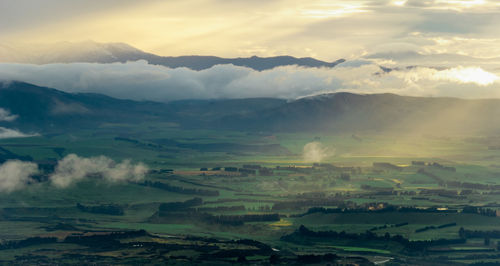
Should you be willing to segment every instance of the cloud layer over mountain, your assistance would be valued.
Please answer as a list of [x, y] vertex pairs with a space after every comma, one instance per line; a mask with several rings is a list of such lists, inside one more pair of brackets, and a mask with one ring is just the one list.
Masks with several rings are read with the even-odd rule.
[[[363, 61], [340, 64], [335, 68], [304, 68], [293, 66], [278, 67], [273, 69], [259, 72], [248, 68], [229, 65], [218, 65], [202, 71], [195, 71], [184, 68], [173, 69], [149, 64], [144, 61], [106, 64], [82, 63], [37, 65], [23, 64], [0, 64], [0, 78], [6, 80], [17, 80], [54, 88], [68, 92], [77, 92], [100, 93], [118, 98], [140, 100], [165, 101], [188, 99], [272, 97], [291, 99], [328, 92], [345, 91], [360, 93], [383, 93], [390, 92], [404, 95], [423, 96], [451, 96], [469, 98], [500, 97], [499, 84], [499, 76], [495, 73], [476, 66], [441, 68], [419, 67], [395, 68], [383, 71], [377, 64]], [[8, 117], [4, 112], [3, 117]]]

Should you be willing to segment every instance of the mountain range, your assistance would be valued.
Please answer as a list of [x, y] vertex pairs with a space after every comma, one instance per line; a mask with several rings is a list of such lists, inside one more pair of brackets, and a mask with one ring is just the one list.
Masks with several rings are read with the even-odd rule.
[[0, 62], [17, 63], [43, 64], [60, 63], [111, 63], [144, 60], [153, 65], [160, 65], [172, 68], [186, 67], [195, 70], [201, 70], [210, 68], [215, 65], [225, 64], [229, 64], [251, 68], [258, 71], [270, 69], [280, 66], [295, 65], [306, 67], [326, 67], [331, 68], [346, 61], [344, 59], [340, 59], [333, 62], [327, 62], [315, 59], [310, 57], [300, 58], [289, 56], [259, 57], [255, 56], [244, 58], [224, 58], [213, 56], [202, 56], [194, 55], [173, 57], [160, 56], [142, 51], [127, 44], [123, 43], [99, 43], [89, 41], [76, 43], [64, 42], [49, 46], [15, 48], [5, 45], [0, 45]]
[[390, 94], [372, 94], [332, 93], [290, 101], [269, 98], [203, 100], [187, 100], [164, 103], [121, 100], [98, 94], [73, 94], [21, 82], [0, 83], [0, 107], [19, 117], [15, 121], [0, 121], [0, 126], [44, 134], [69, 131], [84, 128], [92, 128], [104, 123], [170, 122], [184, 128], [217, 129], [268, 132], [318, 132], [345, 133], [368, 132], [392, 132], [396, 133], [463, 134], [469, 133], [494, 134], [500, 133], [500, 125], [495, 122], [500, 115], [500, 99], [468, 100], [453, 98], [409, 97]]

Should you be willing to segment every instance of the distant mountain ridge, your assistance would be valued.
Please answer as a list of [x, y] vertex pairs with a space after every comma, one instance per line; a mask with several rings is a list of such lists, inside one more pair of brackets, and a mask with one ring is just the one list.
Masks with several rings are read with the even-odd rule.
[[73, 94], [20, 82], [0, 83], [0, 107], [19, 117], [15, 121], [0, 121], [0, 127], [15, 128], [43, 133], [67, 131], [82, 128], [91, 128], [107, 123], [169, 122], [184, 128], [268, 132], [318, 132], [341, 133], [372, 132], [390, 132], [398, 134], [466, 134], [470, 133], [487, 135], [500, 134], [500, 124], [496, 122], [500, 116], [500, 99], [469, 100], [454, 98], [409, 97], [392, 94], [371, 94], [335, 93], [303, 98], [293, 101], [269, 98], [204, 100], [186, 100], [164, 103], [121, 100], [98, 94]]
[[194, 55], [173, 57], [171, 56], [160, 56], [142, 51], [127, 44], [121, 43], [99, 43], [88, 41], [87, 42], [75, 43], [64, 42], [50, 48], [45, 48], [24, 56], [19, 56], [23, 53], [18, 49], [6, 46], [0, 46], [0, 62], [29, 63], [41, 64], [60, 63], [75, 63], [79, 62], [92, 63], [111, 63], [144, 60], [151, 64], [164, 66], [172, 68], [186, 67], [195, 70], [200, 70], [207, 69], [220, 64], [229, 64], [251, 68], [258, 71], [261, 71], [281, 66], [295, 65], [303, 67], [323, 67], [332, 68], [345, 61], [344, 59], [340, 59], [333, 62], [326, 62], [309, 57], [299, 58], [288, 56], [262, 57], [253, 56], [246, 58], [224, 58], [213, 56], [202, 56]]

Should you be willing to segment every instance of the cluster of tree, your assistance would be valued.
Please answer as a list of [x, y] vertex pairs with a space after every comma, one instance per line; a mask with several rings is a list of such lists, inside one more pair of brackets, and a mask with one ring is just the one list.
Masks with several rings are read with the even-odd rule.
[[469, 254], [471, 255], [466, 255], [460, 258], [460, 259], [465, 260], [478, 261], [481, 259], [498, 259], [500, 258], [500, 254]]
[[54, 173], [58, 160], [54, 159], [48, 159], [50, 160], [38, 161], [37, 162], [39, 171], [41, 172], [39, 173], [45, 174], [48, 178], [48, 174]]
[[117, 141], [129, 142], [130, 143], [137, 144], [141, 143], [137, 140], [123, 137], [115, 137], [114, 140]]
[[278, 213], [273, 213], [271, 214], [255, 214], [235, 215], [224, 215], [216, 216], [219, 218], [227, 221], [231, 221], [254, 222], [265, 222], [280, 221], [280, 217]]
[[321, 199], [326, 197], [326, 193], [325, 192], [317, 191], [313, 191], [309, 192], [297, 193], [297, 197], [304, 199]]
[[405, 226], [409, 224], [408, 222], [403, 222], [405, 223], [393, 224], [389, 226], [386, 224], [382, 226], [374, 227], [370, 229], [369, 230], [369, 231], [373, 231], [389, 228], [395, 228]]
[[345, 181], [350, 181], [350, 174], [346, 173], [341, 173], [339, 178]]
[[469, 189], [488, 190], [500, 190], [500, 185], [484, 184], [473, 183], [467, 182], [453, 181], [449, 181], [445, 183], [448, 187], [463, 188]]
[[224, 167], [224, 171], [229, 172], [237, 172], [238, 170], [238, 168], [236, 167]]
[[458, 211], [459, 210], [451, 209], [442, 209], [435, 207], [431, 207], [423, 209], [422, 208], [412, 207], [408, 207], [400, 206], [402, 207], [398, 207], [398, 211], [401, 212], [409, 212], [428, 213], [457, 213]]
[[436, 189], [420, 189], [420, 195], [435, 195], [443, 197], [460, 199], [466, 198], [462, 195], [459, 195], [459, 192], [456, 190]]
[[313, 166], [315, 168], [320, 168], [325, 169], [330, 171], [339, 172], [345, 172], [353, 174], [360, 174], [362, 173], [362, 169], [359, 167], [342, 167], [336, 166], [332, 164], [326, 163], [314, 163]]
[[183, 202], [175, 202], [163, 203], [159, 205], [159, 212], [161, 216], [164, 213], [186, 211], [193, 210], [190, 208], [194, 207], [199, 206], [203, 204], [203, 200], [197, 197]]
[[344, 206], [344, 200], [341, 198], [324, 198], [320, 199], [312, 199], [296, 201], [291, 201], [275, 202], [272, 208], [273, 211], [286, 210], [298, 210], [306, 208], [312, 206]]
[[336, 265], [373, 265], [373, 263], [367, 259], [363, 257], [357, 256], [343, 256], [341, 257], [335, 254], [330, 253], [322, 254], [302, 254], [298, 255], [294, 258], [288, 257], [282, 257], [275, 253], [269, 257], [269, 263], [272, 265]]
[[276, 166], [276, 170], [283, 171], [290, 171], [298, 173], [310, 174], [313, 173], [314, 169], [313, 167], [304, 167], [288, 166], [282, 167], [284, 166]]
[[57, 224], [52, 226], [48, 226], [44, 227], [46, 231], [79, 231], [79, 229], [72, 225], [67, 223], [59, 223]]
[[245, 211], [245, 206], [222, 206], [210, 208], [193, 208], [203, 204], [203, 200], [200, 198], [194, 198], [183, 202], [173, 202], [160, 204], [158, 214], [159, 217], [171, 217], [173, 212], [175, 213], [174, 218], [186, 219], [185, 215], [196, 220], [200, 220], [204, 222], [221, 224], [240, 225], [246, 222], [280, 221], [279, 214], [257, 214], [235, 215], [219, 215], [215, 216], [204, 212], [209, 211]]
[[378, 168], [390, 170], [394, 170], [399, 171], [403, 170], [403, 168], [393, 164], [385, 162], [374, 162], [373, 165], [373, 167]]
[[441, 178], [434, 174], [425, 170], [424, 168], [420, 168], [417, 172], [418, 173], [429, 177], [435, 181], [441, 186], [443, 186], [447, 183], [441, 179]]
[[459, 192], [455, 190], [437, 189], [420, 189], [420, 195], [431, 195], [443, 197], [461, 199], [465, 199], [465, 196], [461, 195], [460, 194]]
[[442, 170], [453, 171], [451, 172], [456, 172], [456, 168], [442, 165], [436, 162], [431, 163], [427, 163], [423, 161], [412, 161], [412, 165], [415, 166], [429, 166], [438, 168]]
[[460, 195], [467, 196], [467, 195], [471, 195], [475, 193], [473, 190], [469, 189], [464, 189], [460, 191]]
[[[70, 236], [63, 241], [66, 243], [72, 243], [89, 247], [88, 251], [92, 252], [113, 251], [121, 251], [140, 248], [146, 250], [146, 252], [140, 253], [141, 257], [133, 263], [122, 263], [125, 264], [158, 264], [158, 261], [152, 262], [148, 261], [151, 254], [165, 254], [174, 251], [184, 251], [189, 250], [201, 254], [200, 257], [204, 256], [204, 254], [214, 254], [221, 250], [220, 246], [214, 244], [221, 243], [226, 245], [229, 244], [234, 245], [238, 241], [222, 241], [210, 238], [200, 238], [196, 241], [184, 238], [191, 242], [179, 244], [175, 243], [161, 243], [153, 241], [127, 241], [121, 242], [120, 239], [130, 239], [145, 236], [149, 236], [146, 231], [117, 232], [109, 234]], [[255, 251], [255, 255], [268, 255], [269, 252], [265, 253], [259, 246], [254, 246], [249, 243], [239, 245], [245, 245], [244, 249]], [[181, 256], [169, 256], [169, 261], [161, 261], [161, 264], [171, 264], [173, 260], [179, 259], [184, 264], [192, 258]], [[104, 263], [107, 264], [117, 264], [115, 263]], [[78, 260], [78, 257], [73, 258]]]
[[467, 230], [462, 227], [461, 227], [458, 232], [460, 237], [465, 239], [470, 238], [500, 238], [500, 232], [499, 230], [487, 231], [471, 230]]
[[274, 175], [273, 169], [272, 171], [271, 169], [264, 167], [263, 167], [259, 169], [259, 175], [262, 176], [270, 176]]
[[329, 240], [337, 239], [344, 240], [367, 241], [385, 241], [383, 242], [391, 241], [399, 243], [409, 251], [424, 251], [430, 247], [441, 245], [462, 244], [466, 242], [465, 238], [453, 239], [440, 239], [434, 240], [412, 241], [400, 235], [391, 236], [388, 232], [383, 236], [378, 236], [374, 233], [370, 231], [358, 234], [354, 233], [347, 233], [344, 231], [340, 232], [332, 231], [313, 231], [301, 225], [298, 230], [291, 234], [283, 236], [281, 240], [290, 242], [303, 241], [304, 238], [331, 239]]
[[236, 226], [240, 226], [247, 222], [271, 222], [280, 220], [279, 214], [258, 214], [236, 215], [213, 215], [205, 213], [202, 213], [200, 219], [207, 223], [227, 225]]
[[327, 262], [332, 262], [338, 259], [340, 257], [335, 254], [328, 253], [324, 255], [316, 255], [312, 254], [298, 255], [297, 258], [297, 262], [301, 264], [319, 264]]
[[407, 196], [415, 196], [417, 193], [414, 191], [395, 191], [395, 193], [393, 194], [402, 196], [404, 195]]
[[442, 224], [444, 225], [436, 226], [428, 226], [421, 228], [415, 230], [415, 233], [419, 233], [424, 232], [429, 230], [433, 230], [445, 228], [450, 227], [452, 227], [458, 225], [454, 222], [455, 223]]
[[219, 196], [219, 191], [215, 190], [209, 190], [190, 188], [185, 188], [176, 186], [172, 186], [168, 184], [161, 182], [157, 181], [153, 182], [153, 181], [146, 180], [146, 181], [137, 184], [144, 186], [152, 187], [176, 193], [185, 194], [205, 196]]
[[438, 168], [442, 170], [450, 171], [452, 172], [456, 172], [456, 168], [454, 167], [445, 166], [440, 164], [436, 162], [433, 163], [428, 165], [430, 166]]
[[497, 214], [496, 210], [485, 208], [478, 207], [474, 206], [465, 206], [462, 211], [464, 213], [469, 213], [483, 215], [483, 216], [496, 217], [497, 215]]
[[363, 184], [360, 187], [361, 189], [366, 190], [374, 191], [373, 195], [392, 195], [394, 194], [394, 190], [393, 188], [385, 187], [374, 187], [369, 185]]
[[103, 214], [120, 216], [124, 214], [124, 210], [121, 206], [113, 204], [107, 205], [87, 206], [85, 206], [77, 202], [76, 206], [80, 211], [99, 214]]
[[[254, 176], [257, 172], [256, 170], [260, 169], [260, 166], [256, 165], [245, 165], [241, 168], [233, 167], [223, 167], [224, 171], [229, 172], [240, 172], [250, 174], [254, 174]], [[204, 167], [200, 168], [200, 171], [221, 171], [222, 169], [222, 167], [214, 167], [209, 170], [209, 168], [207, 167]]]
[[252, 169], [240, 168], [239, 167], [238, 172], [239, 172], [246, 175], [255, 175], [257, 174], [257, 170]]
[[225, 206], [209, 207], [205, 207], [197, 208], [197, 211], [204, 212], [229, 212], [240, 211], [244, 211], [246, 210], [245, 206], [241, 205], [237, 205], [239, 206]]
[[369, 204], [362, 207], [346, 208], [348, 207], [337, 208], [333, 208], [315, 207], [309, 208], [307, 212], [298, 215], [296, 215], [300, 217], [311, 214], [316, 213], [330, 214], [335, 213], [379, 213], [398, 212], [407, 213], [411, 212], [424, 213], [457, 213], [457, 210], [441, 210], [437, 208], [433, 207], [428, 208], [424, 209], [413, 207], [402, 206], [398, 206], [382, 203], [379, 207], [375, 207]]
[[431, 199], [428, 197], [412, 197], [412, 200], [422, 200], [427, 201]]
[[[40, 172], [31, 176], [31, 180], [32, 179], [36, 182], [45, 182], [49, 180], [49, 174], [44, 173], [44, 170], [40, 170], [41, 171]], [[40, 165], [39, 164], [39, 169], [40, 169]], [[33, 181], [28, 181], [31, 182]]]
[[271, 211], [271, 207], [268, 205], [261, 205], [257, 207], [251, 207], [247, 209], [251, 211], [270, 212]]
[[23, 240], [13, 241], [9, 241], [0, 244], [0, 250], [9, 249], [14, 249], [23, 248], [36, 245], [47, 244], [55, 243], [57, 242], [57, 238], [53, 237], [31, 237]]
[[119, 239], [125, 239], [139, 237], [149, 235], [145, 230], [138, 230], [136, 231], [120, 231], [112, 232], [108, 234], [80, 235], [71, 235], [67, 236], [64, 240], [65, 243], [71, 243], [90, 247], [104, 249], [118, 249], [122, 246]]
[[246, 263], [247, 261], [246, 257], [251, 256], [266, 256], [273, 255], [274, 253], [271, 247], [258, 241], [245, 239], [241, 240], [219, 241], [215, 239], [211, 239], [210, 238], [211, 242], [235, 245], [243, 245], [251, 248], [223, 249], [215, 252], [202, 254], [198, 259], [204, 261], [217, 260], [231, 258], [237, 258], [237, 263]]
[[173, 173], [174, 170], [172, 169], [161, 169], [157, 170], [150, 170], [149, 173], [154, 174], [168, 174]]
[[191, 208], [186, 212], [158, 212], [159, 222], [178, 223], [187, 221], [195, 223], [197, 222], [211, 224], [217, 224], [231, 226], [239, 226], [244, 225], [245, 222], [262, 222], [279, 221], [280, 217], [278, 213], [268, 214], [257, 214], [235, 215], [215, 215], [199, 211], [195, 209]]
[[33, 161], [33, 158], [30, 156], [26, 156], [18, 155], [0, 146], [0, 164], [5, 162], [9, 160], [31, 161]]
[[169, 149], [163, 149], [163, 146], [159, 144], [152, 143], [148, 143], [142, 142], [138, 140], [122, 137], [115, 137], [114, 140], [117, 141], [121, 141], [131, 143], [141, 147], [157, 150], [171, 150]]

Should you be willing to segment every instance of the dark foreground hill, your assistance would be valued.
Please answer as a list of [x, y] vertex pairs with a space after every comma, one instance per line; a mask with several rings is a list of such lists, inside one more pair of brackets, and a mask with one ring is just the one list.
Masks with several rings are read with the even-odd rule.
[[117, 99], [99, 94], [81, 93], [74, 94], [21, 82], [10, 82], [0, 84], [0, 107], [17, 116], [15, 121], [0, 121], [0, 126], [11, 127], [26, 130], [40, 132], [64, 131], [82, 128], [91, 128], [104, 123], [127, 123], [132, 124], [142, 122], [173, 122], [188, 127], [205, 127], [227, 115], [241, 115], [254, 112], [258, 110], [274, 108], [283, 105], [285, 100], [264, 98], [224, 100], [187, 100], [168, 103], [144, 102]]
[[272, 131], [291, 132], [322, 131], [340, 133], [369, 132], [394, 132], [440, 134], [457, 133], [491, 134], [500, 132], [500, 124], [496, 122], [500, 116], [500, 100], [495, 99], [481, 100], [468, 100], [452, 98], [432, 98], [400, 96], [392, 94], [382, 94], [362, 95], [347, 93], [337, 93], [305, 98], [293, 101], [265, 98], [213, 100], [193, 100], [175, 101], [168, 103], [144, 102], [117, 99], [97, 94], [72, 94], [20, 82], [0, 83], [0, 107], [19, 117], [12, 122], [0, 121], [0, 126], [11, 127], [41, 132], [66, 131], [81, 128], [90, 128], [106, 123], [170, 122], [186, 128], [201, 129], [223, 129], [253, 131]]

